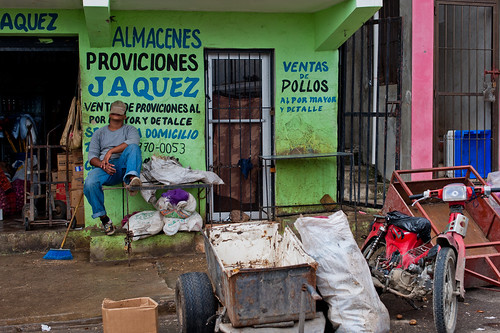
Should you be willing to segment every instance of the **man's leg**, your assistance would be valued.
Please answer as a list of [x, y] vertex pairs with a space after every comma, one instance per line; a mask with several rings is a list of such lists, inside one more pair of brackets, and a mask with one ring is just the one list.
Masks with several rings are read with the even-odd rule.
[[106, 234], [111, 235], [114, 233], [115, 229], [106, 212], [104, 205], [104, 198], [103, 185], [115, 185], [121, 183], [121, 175], [117, 173], [111, 176], [103, 170], [99, 168], [93, 168], [88, 174], [84, 184], [84, 193], [92, 208], [92, 218], [96, 218], [99, 217], [103, 225]]
[[106, 215], [106, 211], [104, 205], [104, 198], [103, 185], [110, 177], [105, 171], [99, 168], [93, 168], [88, 174], [85, 180], [84, 187], [84, 194], [92, 208], [92, 218], [102, 217]]
[[142, 166], [142, 158], [141, 151], [139, 146], [135, 144], [130, 144], [122, 153], [117, 163], [124, 169], [124, 173], [123, 180], [125, 184], [129, 184], [130, 180], [134, 177], [139, 177]]
[[135, 144], [130, 144], [122, 153], [119, 160], [115, 163], [121, 167], [114, 167], [118, 170], [119, 168], [122, 173], [123, 181], [125, 183], [130, 194], [132, 196], [136, 195], [138, 191], [136, 190], [131, 190], [131, 186], [136, 187], [141, 185], [142, 183], [139, 178], [140, 173], [142, 166], [142, 160], [141, 151], [139, 146]]

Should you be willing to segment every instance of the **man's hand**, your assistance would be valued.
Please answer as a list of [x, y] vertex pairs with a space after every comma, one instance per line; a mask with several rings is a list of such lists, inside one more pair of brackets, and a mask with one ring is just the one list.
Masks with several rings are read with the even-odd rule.
[[110, 163], [105, 160], [103, 160], [102, 162], [101, 160], [100, 168], [104, 170], [104, 171], [110, 175], [113, 175], [116, 171], [117, 170], [113, 167], [116, 165]]
[[109, 163], [109, 161], [112, 155], [112, 153], [111, 148], [105, 155], [103, 160], [101, 161], [100, 166], [104, 171], [110, 175], [113, 175], [116, 171], [115, 167], [114, 169], [114, 164]]

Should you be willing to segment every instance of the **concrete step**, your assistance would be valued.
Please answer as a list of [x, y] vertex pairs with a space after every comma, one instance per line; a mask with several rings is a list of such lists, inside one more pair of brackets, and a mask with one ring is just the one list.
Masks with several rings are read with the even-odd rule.
[[[124, 230], [118, 230], [113, 236], [107, 236], [99, 229], [91, 228], [79, 229], [71, 229], [62, 248], [77, 251], [90, 251], [90, 261], [95, 262], [150, 258], [203, 252], [203, 238], [200, 232], [179, 232], [172, 236], [168, 236], [163, 233], [143, 239], [131, 242], [130, 257], [125, 244], [126, 234]], [[42, 229], [26, 231], [22, 230], [7, 232], [0, 232], [0, 254], [7, 254], [31, 252], [43, 252], [60, 248], [66, 231], [65, 227], [64, 228]]]
[[[47, 251], [52, 248], [60, 248], [62, 242], [66, 231], [65, 227], [57, 229], [42, 229], [26, 231], [22, 230], [17, 231], [1, 232], [0, 235], [0, 254], [7, 254], [31, 252]], [[64, 244], [64, 248], [74, 250], [89, 250], [90, 235], [90, 231], [86, 230], [71, 230], [68, 235]]]
[[153, 236], [131, 242], [129, 252], [127, 249], [126, 240], [126, 234], [124, 230], [119, 230], [111, 236], [107, 236], [101, 231], [92, 231], [90, 237], [90, 260], [94, 262], [105, 261], [151, 258], [167, 256], [179, 254], [191, 254], [201, 250], [199, 245], [203, 246], [203, 242], [201, 233], [193, 232], [179, 232], [172, 236], [168, 236], [163, 233]]

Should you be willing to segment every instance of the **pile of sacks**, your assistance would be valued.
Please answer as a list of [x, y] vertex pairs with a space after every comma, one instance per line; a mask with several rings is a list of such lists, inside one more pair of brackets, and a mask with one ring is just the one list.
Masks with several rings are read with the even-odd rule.
[[156, 211], [144, 211], [135, 213], [123, 224], [123, 228], [129, 230], [133, 241], [155, 235], [162, 231], [167, 235], [173, 235], [180, 231], [201, 231], [203, 224], [202, 216], [196, 211], [197, 203], [193, 195], [186, 191], [181, 189], [175, 189], [163, 193], [157, 201], [155, 205]]

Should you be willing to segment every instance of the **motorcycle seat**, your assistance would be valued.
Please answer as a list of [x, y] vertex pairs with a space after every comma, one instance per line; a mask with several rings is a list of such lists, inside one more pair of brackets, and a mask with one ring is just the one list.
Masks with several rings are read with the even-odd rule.
[[428, 219], [421, 217], [417, 217], [409, 216], [398, 211], [388, 212], [385, 218], [388, 223], [405, 230], [409, 232], [416, 233], [418, 238], [422, 239], [425, 243], [431, 239], [431, 223]]

